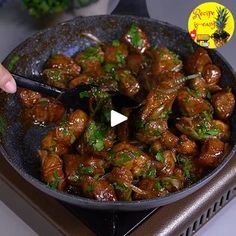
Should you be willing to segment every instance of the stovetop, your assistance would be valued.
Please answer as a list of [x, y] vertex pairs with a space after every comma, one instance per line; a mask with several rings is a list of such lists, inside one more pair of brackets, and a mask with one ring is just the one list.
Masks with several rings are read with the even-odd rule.
[[157, 209], [148, 210], [144, 211], [130, 212], [108, 212], [91, 210], [85, 209], [77, 208], [73, 206], [63, 204], [68, 209], [86, 225], [94, 232], [98, 235], [104, 235], [111, 236], [109, 235], [122, 236], [127, 235], [131, 232], [141, 224], [153, 214]]
[[3, 158], [0, 158], [0, 176], [1, 200], [26, 222], [32, 228], [40, 235], [78, 235], [79, 231], [81, 235], [104, 235], [109, 236], [140, 235], [176, 235], [187, 236], [191, 235], [199, 229], [236, 195], [236, 158], [233, 158], [217, 176], [206, 185], [196, 192], [185, 198], [174, 203], [152, 210], [132, 212], [114, 212], [94, 211], [80, 208], [60, 202], [46, 195], [21, 178], [9, 165]]

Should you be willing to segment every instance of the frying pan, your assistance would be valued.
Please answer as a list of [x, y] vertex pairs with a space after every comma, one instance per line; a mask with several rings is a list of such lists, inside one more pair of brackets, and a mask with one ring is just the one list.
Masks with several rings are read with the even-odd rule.
[[[80, 17], [70, 21], [66, 22], [40, 32], [31, 37], [21, 44], [14, 50], [10, 54], [3, 63], [7, 68], [15, 59], [15, 64], [12, 72], [31, 78], [41, 80], [40, 75], [45, 62], [51, 54], [58, 52], [71, 56], [77, 52], [82, 50], [95, 43], [88, 39], [79, 37], [82, 31], [91, 32], [103, 41], [108, 42], [115, 38], [119, 38], [133, 22], [143, 29], [147, 34], [150, 41], [153, 46], [158, 46], [167, 47], [177, 53], [183, 58], [187, 57], [198, 46], [193, 43], [187, 32], [179, 28], [164, 22], [137, 16], [111, 15], [105, 15], [103, 16]], [[82, 207], [91, 209], [132, 211], [148, 209], [171, 203], [183, 198], [197, 190], [213, 178], [226, 164], [234, 156], [236, 149], [236, 111], [230, 119], [232, 133], [231, 142], [233, 149], [221, 164], [198, 182], [180, 191], [171, 194], [167, 196], [154, 199], [129, 202], [99, 202], [95, 200], [67, 194], [67, 193], [51, 189], [44, 183], [40, 181], [40, 173], [39, 169], [40, 165], [37, 153], [42, 138], [53, 126], [53, 124], [44, 127], [36, 126], [26, 127], [21, 121], [21, 112], [22, 108], [17, 98], [17, 95], [3, 95], [0, 100], [2, 113], [7, 120], [8, 124], [7, 128], [2, 136], [0, 150], [2, 155], [21, 176], [37, 188], [53, 197], [68, 203]], [[221, 86], [233, 88], [233, 92], [236, 93], [236, 81], [233, 70], [223, 57], [213, 49], [208, 51], [214, 63], [220, 67], [222, 72]], [[137, 14], [143, 16], [148, 16], [145, 0], [133, 1], [121, 0], [114, 13], [122, 12], [126, 14], [125, 9], [130, 9], [134, 10], [133, 15]], [[15, 58], [19, 58], [18, 62]]]

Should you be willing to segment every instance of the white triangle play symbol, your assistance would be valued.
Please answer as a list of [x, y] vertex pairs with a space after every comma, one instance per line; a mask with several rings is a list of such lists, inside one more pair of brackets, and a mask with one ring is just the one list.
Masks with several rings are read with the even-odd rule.
[[113, 127], [127, 120], [128, 118], [125, 116], [113, 110], [111, 110], [111, 127]]

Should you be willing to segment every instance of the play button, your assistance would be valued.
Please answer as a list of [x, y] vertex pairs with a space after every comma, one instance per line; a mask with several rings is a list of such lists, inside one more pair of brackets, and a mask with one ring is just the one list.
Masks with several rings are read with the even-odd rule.
[[113, 110], [111, 110], [111, 127], [113, 127], [127, 120], [128, 118], [125, 116]]

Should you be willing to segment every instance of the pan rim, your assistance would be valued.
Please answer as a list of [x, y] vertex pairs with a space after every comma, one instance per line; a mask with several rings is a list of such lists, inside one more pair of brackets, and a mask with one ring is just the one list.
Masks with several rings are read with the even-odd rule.
[[[0, 142], [0, 152], [7, 161], [26, 181], [42, 191], [47, 194], [53, 197], [68, 203], [80, 206], [80, 207], [101, 210], [128, 210], [137, 211], [145, 209], [149, 209], [164, 205], [170, 202], [176, 201], [183, 198], [183, 196], [187, 191], [190, 194], [194, 192], [210, 181], [230, 160], [234, 155], [236, 151], [236, 144], [234, 144], [231, 151], [217, 167], [201, 179], [195, 183], [188, 187], [187, 187], [163, 197], [159, 197], [152, 199], [127, 202], [123, 201], [109, 202], [111, 201], [104, 202], [83, 197], [56, 190], [50, 188], [44, 183], [38, 179], [27, 173], [16, 165], [9, 156], [3, 146]], [[56, 28], [64, 25], [79, 21], [82, 19], [91, 19], [104, 17], [111, 18], [128, 18], [131, 20], [136, 20], [136, 21], [141, 19], [148, 22], [160, 24], [169, 27], [174, 28], [178, 31], [182, 31], [180, 32], [187, 34], [189, 33], [181, 28], [166, 22], [154, 19], [143, 17], [130, 16], [122, 15], [96, 15], [98, 16], [79, 17], [59, 24], [53, 27], [48, 28], [40, 31], [36, 33], [21, 43], [14, 49], [12, 51], [3, 62], [3, 64], [6, 63], [6, 59], [10, 57], [16, 51], [21, 47], [27, 45], [28, 41], [38, 37], [43, 34]], [[232, 67], [225, 59], [220, 53], [215, 50], [211, 50], [214, 54], [224, 62], [226, 66], [233, 75], [235, 75], [234, 69]]]

